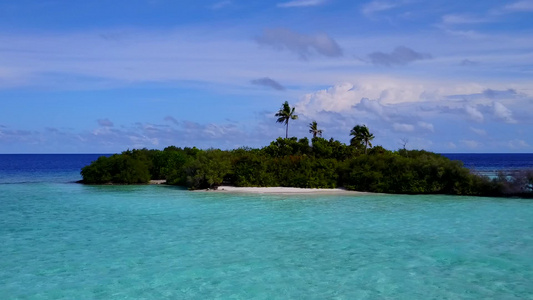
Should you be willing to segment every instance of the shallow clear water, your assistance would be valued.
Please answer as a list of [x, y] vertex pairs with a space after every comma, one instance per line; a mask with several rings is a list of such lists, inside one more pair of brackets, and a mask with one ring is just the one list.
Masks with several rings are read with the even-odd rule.
[[533, 204], [532, 200], [428, 196], [393, 196], [389, 195], [347, 196], [284, 196], [232, 195], [209, 192], [190, 192], [167, 186], [89, 186], [57, 182], [33, 182], [0, 185], [0, 299], [399, 299], [533, 299]]
[[[209, 192], [191, 192], [168, 186], [87, 186], [69, 183], [80, 179], [79, 170], [99, 155], [0, 155], [0, 299], [533, 299], [533, 204], [532, 200], [433, 196], [370, 195], [366, 196], [284, 196], [232, 195]], [[495, 160], [491, 159], [475, 164], [481, 166]]]

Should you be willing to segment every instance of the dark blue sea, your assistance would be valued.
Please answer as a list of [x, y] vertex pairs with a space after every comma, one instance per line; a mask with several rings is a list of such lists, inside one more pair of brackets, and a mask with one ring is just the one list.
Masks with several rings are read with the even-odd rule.
[[[201, 191], [193, 192], [166, 185], [114, 186], [92, 186], [73, 183], [81, 178], [80, 169], [100, 156], [95, 154], [46, 155], [0, 155], [0, 299], [406, 299], [533, 299], [533, 200], [433, 195], [389, 195], [385, 194], [345, 195], [282, 195], [236, 194]], [[446, 154], [449, 158], [462, 160], [472, 170], [503, 170], [533, 167], [533, 154]]]
[[104, 154], [0, 154], [0, 184], [5, 183], [64, 182], [73, 182], [81, 179], [80, 171], [82, 167], [91, 163]]
[[505, 153], [488, 154], [482, 153], [475, 154], [454, 153], [442, 154], [452, 160], [457, 160], [462, 161], [465, 167], [473, 171], [483, 175], [492, 175], [500, 171], [533, 169], [533, 153], [517, 153], [513, 154]]

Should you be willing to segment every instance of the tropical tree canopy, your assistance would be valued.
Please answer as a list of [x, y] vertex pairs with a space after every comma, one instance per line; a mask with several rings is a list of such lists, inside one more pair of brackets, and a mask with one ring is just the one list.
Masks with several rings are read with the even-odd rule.
[[322, 135], [323, 130], [319, 130], [318, 127], [317, 123], [318, 122], [314, 121], [313, 122], [309, 124], [309, 129], [310, 127], [309, 133], [311, 133], [313, 134], [313, 138], [317, 137], [317, 134], [320, 138]]
[[298, 115], [295, 114], [295, 108], [293, 107], [291, 108], [288, 102], [289, 101], [285, 101], [280, 109], [275, 115], [278, 118], [276, 122], [279, 123], [284, 123], [286, 127], [286, 138], [288, 138], [288, 134], [289, 120], [294, 120], [298, 119]]
[[354, 137], [350, 140], [350, 144], [353, 146], [364, 146], [365, 151], [365, 155], [367, 153], [367, 149], [369, 146], [372, 147], [371, 141], [374, 139], [374, 135], [370, 133], [368, 128], [364, 125], [357, 125], [350, 131], [350, 135]]

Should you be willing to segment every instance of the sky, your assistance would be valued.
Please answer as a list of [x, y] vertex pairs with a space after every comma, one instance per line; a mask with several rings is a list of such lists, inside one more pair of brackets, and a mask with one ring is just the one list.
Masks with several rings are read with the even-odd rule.
[[287, 100], [300, 118], [289, 123], [289, 136], [310, 138], [309, 123], [316, 120], [325, 137], [348, 143], [350, 130], [357, 124], [366, 125], [375, 137], [372, 143], [393, 150], [404, 147], [446, 153], [533, 153], [533, 0], [494, 1], [418, 0], [274, 0], [270, 1], [238, 0], [104, 0], [82, 1], [58, 0], [0, 0], [0, 153], [115, 153], [134, 148], [162, 149], [168, 146], [231, 149], [241, 147], [262, 147], [286, 133], [274, 115]]

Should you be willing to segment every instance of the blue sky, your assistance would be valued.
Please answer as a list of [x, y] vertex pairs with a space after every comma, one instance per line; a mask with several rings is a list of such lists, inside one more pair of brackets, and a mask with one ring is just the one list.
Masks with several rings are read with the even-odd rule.
[[295, 107], [300, 119], [290, 123], [289, 132], [291, 136], [310, 137], [307, 125], [315, 119], [326, 137], [348, 142], [350, 129], [357, 124], [366, 124], [375, 136], [374, 144], [397, 150], [407, 141], [406, 148], [443, 152], [533, 152], [533, 0], [499, 1], [440, 1], [403, 0], [389, 1], [307, 0], [253, 1], [247, 0], [203, 1], [152, 0], [78, 1], [55, 0], [0, 1], [0, 153], [112, 153], [142, 147], [161, 149], [169, 145], [229, 149], [243, 146], [260, 147], [284, 134], [284, 126], [275, 123], [274, 114], [285, 100]]

